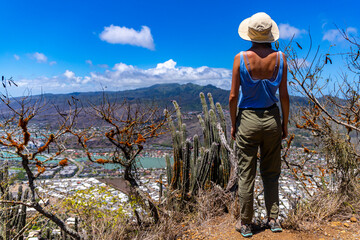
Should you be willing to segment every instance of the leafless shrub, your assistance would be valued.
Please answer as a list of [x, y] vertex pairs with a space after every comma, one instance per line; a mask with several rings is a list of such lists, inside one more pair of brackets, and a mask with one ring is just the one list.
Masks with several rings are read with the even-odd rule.
[[[45, 171], [49, 167], [48, 162], [53, 160], [60, 156], [66, 149], [65, 143], [69, 132], [71, 132], [75, 125], [75, 120], [81, 110], [78, 107], [75, 101], [69, 103], [69, 108], [67, 112], [63, 114], [59, 114], [59, 123], [58, 128], [52, 131], [44, 131], [38, 134], [31, 129], [29, 124], [33, 118], [39, 115], [47, 107], [46, 102], [42, 97], [34, 99], [30, 96], [26, 96], [21, 98], [14, 98], [10, 96], [7, 89], [9, 85], [16, 84], [10, 79], [6, 79], [2, 76], [2, 84], [5, 91], [0, 98], [1, 107], [7, 110], [0, 124], [1, 131], [0, 138], [0, 146], [4, 147], [20, 159], [22, 167], [25, 171], [28, 182], [27, 184], [30, 190], [30, 196], [28, 200], [24, 201], [11, 201], [0, 199], [0, 203], [14, 205], [21, 205], [34, 208], [38, 213], [54, 222], [59, 228], [71, 236], [76, 239], [81, 239], [81, 235], [65, 224], [65, 222], [49, 208], [39, 204], [39, 199], [42, 199], [37, 190], [36, 181]], [[67, 158], [63, 158], [58, 164], [63, 167], [68, 164]], [[42, 145], [34, 141], [37, 136], [42, 137], [44, 142]], [[45, 160], [38, 157], [44, 153], [47, 153]], [[33, 143], [34, 147], [30, 148], [30, 143]]]
[[[136, 160], [144, 148], [145, 143], [149, 140], [165, 133], [165, 125], [167, 121], [167, 116], [163, 116], [163, 113], [156, 105], [148, 103], [131, 103], [124, 100], [119, 103], [110, 101], [104, 92], [100, 105], [90, 104], [92, 109], [90, 113], [101, 119], [108, 127], [92, 133], [86, 132], [79, 133], [72, 132], [77, 138], [78, 142], [84, 150], [89, 161], [101, 164], [117, 164], [124, 169], [124, 178], [129, 184], [131, 188], [131, 195], [142, 207], [150, 213], [155, 223], [159, 222], [159, 213], [157, 205], [148, 194], [140, 189], [140, 185], [136, 175], [137, 169]], [[89, 140], [95, 137], [106, 140], [113, 148], [112, 158], [95, 158], [91, 152], [87, 144]], [[145, 220], [146, 216], [140, 216], [139, 211], [135, 209], [134, 211], [140, 226]]]
[[[358, 59], [360, 52], [360, 46], [357, 42], [357, 38], [349, 35], [345, 30], [339, 30], [350, 47], [349, 52], [333, 54], [329, 53], [321, 54], [318, 47], [311, 58], [311, 46], [303, 59], [298, 56], [298, 51], [289, 44], [284, 51], [288, 56], [290, 68], [289, 72], [292, 78], [290, 82], [294, 90], [308, 98], [309, 104], [300, 108], [299, 114], [293, 114], [293, 120], [298, 128], [310, 132], [317, 145], [318, 149], [314, 150], [304, 147], [304, 152], [308, 157], [296, 162], [290, 161], [285, 154], [283, 159], [291, 173], [301, 184], [307, 195], [307, 199], [294, 199], [293, 208], [289, 212], [285, 224], [286, 226], [297, 229], [307, 229], [331, 218], [345, 218], [360, 213], [359, 203], [360, 199], [358, 182], [360, 162], [359, 136], [360, 130], [360, 97], [359, 92], [360, 86], [359, 77], [360, 71]], [[322, 73], [327, 66], [333, 64], [333, 58], [336, 54], [345, 57], [347, 67], [339, 80], [334, 82], [334, 91], [329, 87], [329, 83], [334, 79], [322, 77]], [[305, 173], [306, 166], [310, 166], [309, 159], [318, 170], [310, 174]], [[308, 183], [315, 183], [316, 191], [310, 191]], [[315, 155], [321, 156], [316, 161], [312, 160]], [[297, 43], [298, 48], [302, 50], [301, 46]]]

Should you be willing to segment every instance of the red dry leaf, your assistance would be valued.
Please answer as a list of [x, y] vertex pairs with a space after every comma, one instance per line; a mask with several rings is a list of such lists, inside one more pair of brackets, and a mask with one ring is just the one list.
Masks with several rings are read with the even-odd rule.
[[69, 159], [65, 158], [59, 162], [59, 166], [62, 166], [63, 167], [68, 165], [68, 160]]
[[40, 174], [44, 172], [45, 171], [45, 167], [38, 165], [36, 165], [36, 166], [38, 170], [39, 175]]
[[95, 161], [100, 164], [104, 164], [109, 162], [109, 160], [104, 159], [100, 158]]
[[140, 134], [138, 134], [138, 137], [136, 141], [135, 140], [135, 144], [139, 144], [147, 142], [146, 141], [146, 139]]

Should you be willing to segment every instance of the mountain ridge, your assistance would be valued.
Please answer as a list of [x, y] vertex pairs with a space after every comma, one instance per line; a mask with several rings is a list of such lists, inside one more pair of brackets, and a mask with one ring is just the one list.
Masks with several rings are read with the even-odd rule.
[[[51, 93], [33, 96], [34, 99], [42, 97], [53, 104], [58, 105], [62, 102], [66, 102], [70, 97], [75, 97], [85, 103], [91, 103], [97, 106], [105, 95], [109, 101], [121, 101], [126, 98], [128, 101], [153, 102], [162, 107], [167, 107], [172, 106], [171, 101], [176, 100], [181, 107], [183, 111], [201, 111], [202, 108], [199, 96], [200, 92], [206, 93], [211, 93], [215, 102], [219, 102], [223, 108], [228, 109], [228, 101], [230, 90], [226, 90], [218, 88], [210, 84], [203, 86], [190, 83], [183, 84], [175, 83], [169, 83], [165, 84], [156, 84], [149, 87], [145, 87], [131, 90], [113, 91], [76, 92], [63, 94], [57, 94]], [[292, 104], [301, 105], [307, 104], [308, 100], [304, 97], [296, 96], [290, 96]]]

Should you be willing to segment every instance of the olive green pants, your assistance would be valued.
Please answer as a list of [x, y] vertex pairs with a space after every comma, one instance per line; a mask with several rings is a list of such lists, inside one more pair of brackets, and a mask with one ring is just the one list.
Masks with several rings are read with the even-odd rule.
[[239, 109], [237, 120], [236, 145], [236, 153], [238, 157], [238, 166], [240, 210], [242, 223], [251, 223], [253, 216], [254, 186], [256, 173], [258, 148], [260, 147], [260, 171], [263, 182], [264, 190], [264, 194], [267, 216], [276, 219], [279, 213], [279, 202], [278, 181], [281, 170], [281, 138], [282, 132], [280, 116], [278, 106], [267, 110], [257, 110]]

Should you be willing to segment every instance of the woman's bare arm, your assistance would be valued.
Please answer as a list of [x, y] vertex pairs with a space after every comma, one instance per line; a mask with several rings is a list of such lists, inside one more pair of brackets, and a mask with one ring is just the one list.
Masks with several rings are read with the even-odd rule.
[[237, 107], [239, 94], [240, 82], [240, 75], [239, 71], [240, 63], [240, 54], [237, 54], [234, 59], [232, 77], [232, 82], [230, 94], [229, 99], [229, 107], [232, 126], [231, 131], [231, 136], [234, 140], [235, 139], [236, 129], [236, 121]]
[[285, 55], [283, 55], [284, 63], [283, 74], [281, 82], [279, 88], [279, 93], [281, 105], [282, 113], [282, 132], [283, 130], [282, 138], [284, 139], [286, 138], [288, 134], [288, 130], [287, 125], [288, 127], [289, 111], [289, 96], [287, 86], [287, 68], [288, 68]]

